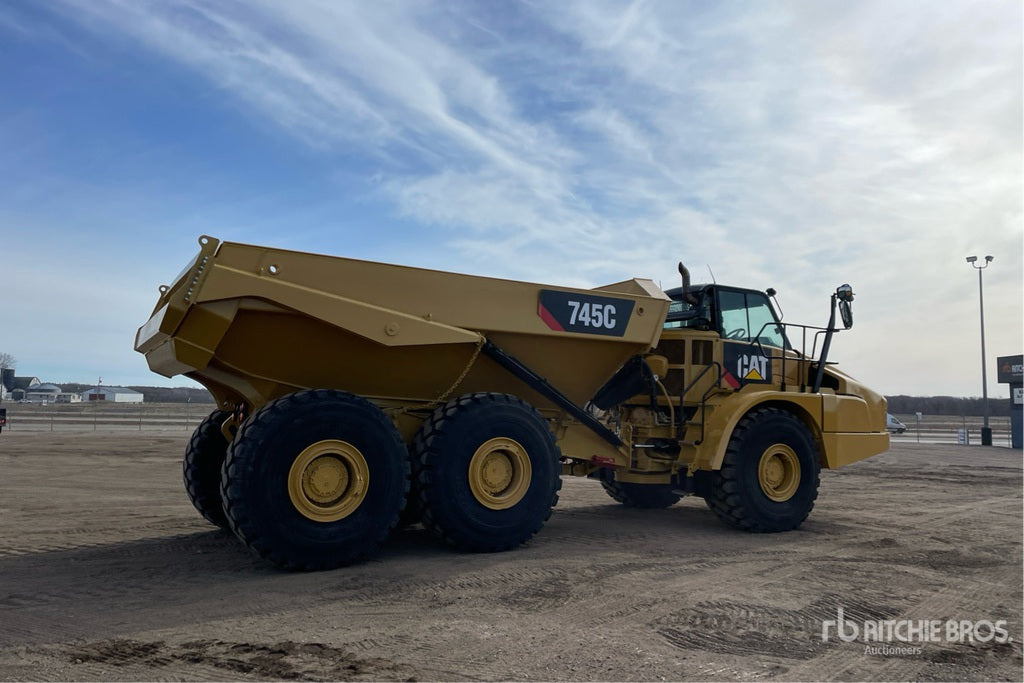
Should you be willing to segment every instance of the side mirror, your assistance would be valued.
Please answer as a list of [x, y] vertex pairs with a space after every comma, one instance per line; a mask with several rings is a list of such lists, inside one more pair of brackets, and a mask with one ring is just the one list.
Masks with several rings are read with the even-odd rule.
[[843, 284], [837, 288], [835, 297], [838, 301], [838, 306], [843, 323], [846, 329], [850, 329], [853, 325], [852, 302], [854, 299], [854, 293], [852, 287], [848, 284]]
[[853, 319], [852, 308], [850, 302], [846, 300], [840, 300], [838, 305], [841, 317], [845, 328], [848, 329], [852, 328], [853, 324]]

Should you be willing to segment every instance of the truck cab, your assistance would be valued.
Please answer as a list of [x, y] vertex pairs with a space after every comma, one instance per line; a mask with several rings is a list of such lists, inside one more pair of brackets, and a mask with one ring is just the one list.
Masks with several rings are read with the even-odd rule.
[[665, 329], [692, 329], [716, 331], [724, 339], [760, 344], [782, 349], [790, 348], [780, 318], [772, 305], [766, 292], [720, 285], [695, 285], [687, 289], [677, 288], [665, 292], [672, 300], [664, 325]]

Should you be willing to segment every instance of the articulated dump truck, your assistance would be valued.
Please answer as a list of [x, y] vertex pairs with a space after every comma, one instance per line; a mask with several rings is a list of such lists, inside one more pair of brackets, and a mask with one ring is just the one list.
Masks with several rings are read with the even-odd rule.
[[287, 569], [328, 569], [358, 561], [376, 551], [396, 526], [421, 523], [445, 543], [469, 551], [501, 551], [520, 545], [541, 529], [557, 501], [563, 475], [594, 478], [618, 503], [635, 508], [667, 508], [686, 495], [701, 496], [715, 515], [730, 527], [758, 533], [795, 529], [806, 519], [817, 497], [820, 468], [837, 468], [888, 450], [885, 400], [826, 361], [838, 310], [845, 327], [852, 325], [852, 290], [845, 284], [831, 295], [831, 316], [826, 328], [782, 323], [771, 303], [774, 292], [692, 283], [681, 263], [682, 286], [663, 292], [649, 279], [633, 279], [593, 289], [577, 289], [449, 273], [234, 243], [202, 236], [199, 253], [169, 286], [162, 286], [152, 317], [138, 330], [135, 346], [155, 372], [167, 377], [183, 374], [209, 388], [218, 406], [196, 429], [185, 451], [183, 480], [192, 503], [209, 522], [229, 529], [259, 556]]

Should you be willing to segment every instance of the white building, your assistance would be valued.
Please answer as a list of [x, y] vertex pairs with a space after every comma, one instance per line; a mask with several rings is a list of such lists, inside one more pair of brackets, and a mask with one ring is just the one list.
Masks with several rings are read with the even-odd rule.
[[49, 404], [56, 403], [76, 403], [81, 401], [81, 396], [76, 393], [62, 391], [60, 386], [50, 383], [36, 383], [23, 390], [22, 397], [18, 400], [24, 400], [33, 403]]
[[54, 384], [48, 383], [39, 383], [31, 386], [24, 392], [24, 399], [34, 403], [55, 403], [57, 397], [61, 392], [60, 387]]
[[81, 393], [82, 401], [92, 402], [95, 401], [103, 401], [119, 403], [142, 403], [144, 398], [143, 394], [137, 391], [123, 387], [109, 386], [98, 386]]

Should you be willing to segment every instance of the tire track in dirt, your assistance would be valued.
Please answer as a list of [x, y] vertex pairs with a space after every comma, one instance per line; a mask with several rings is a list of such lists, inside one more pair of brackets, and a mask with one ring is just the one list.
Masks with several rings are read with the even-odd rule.
[[[134, 612], [161, 609], [173, 612], [183, 603], [179, 600], [153, 605], [154, 590], [186, 597], [186, 604], [217, 596], [218, 589], [212, 586], [196, 592], [195, 575], [215, 575], [226, 581], [250, 582], [262, 572], [256, 561], [227, 533], [213, 531], [118, 544], [108, 544], [12, 557], [0, 558], [0, 603], [8, 617], [8, 626], [0, 628], [0, 644], [17, 644], [56, 638], [76, 638], [102, 632], [104, 623], [132, 622]], [[84, 626], [78, 616], [95, 614], [89, 626]], [[11, 619], [16, 616], [20, 629], [10, 629]], [[244, 602], [235, 608], [244, 610]]]
[[[983, 667], [978, 661], [996, 655], [1014, 660], [1018, 668], [1024, 663], [1021, 654], [1021, 620], [1010, 610], [994, 605], [979, 605], [969, 577], [960, 584], [929, 589], [923, 598], [911, 601], [902, 609], [885, 617], [872, 616], [869, 612], [850, 607], [850, 598], [839, 595], [830, 614], [823, 618], [837, 620], [837, 607], [843, 607], [845, 619], [859, 625], [870, 620], [886, 619], [920, 621], [972, 620], [1008, 618], [1008, 627], [1014, 642], [1002, 645], [993, 642], [974, 645], [954, 642], [902, 642], [897, 640], [866, 643], [862, 641], [842, 642], [833, 630], [826, 654], [790, 672], [797, 680], [812, 676], [825, 680], [856, 680], [868, 677], [889, 680], [966, 680], [977, 678]], [[869, 676], [862, 668], [867, 644], [875, 646], [916, 647], [922, 650], [917, 656], [879, 657]], [[1020, 579], [1018, 572], [1009, 567], [999, 572], [1000, 577], [1008, 582]]]
[[413, 668], [380, 658], [361, 656], [348, 649], [317, 643], [286, 641], [261, 644], [231, 642], [218, 639], [204, 639], [175, 643], [129, 639], [111, 639], [97, 641], [66, 649], [58, 653], [76, 666], [99, 665], [101, 671], [110, 671], [110, 667], [124, 670], [129, 676], [136, 671], [155, 671], [163, 678], [175, 679], [194, 676], [198, 668], [210, 671], [214, 678], [238, 676], [243, 679], [306, 680], [414, 680], [418, 674]]
[[[54, 488], [41, 478], [55, 463], [17, 458], [15, 502], [3, 510], [29, 505], [14, 524], [0, 520], [0, 546], [28, 550], [0, 556], [0, 678], [236, 680], [346, 677], [352, 671], [322, 669], [318, 653], [297, 646], [319, 646], [339, 661], [365, 666], [355, 677], [397, 679], [407, 672], [422, 680], [876, 679], [1011, 678], [1020, 671], [1020, 649], [945, 645], [908, 660], [864, 656], [863, 647], [821, 638], [821, 626], [842, 606], [848, 619], [986, 617], [1021, 603], [1020, 470], [991, 455], [973, 472], [951, 451], [937, 459], [927, 452], [891, 455], [823, 475], [822, 497], [804, 528], [786, 535], [747, 535], [723, 528], [699, 500], [685, 499], [667, 510], [635, 511], [613, 504], [595, 481], [567, 480], [559, 506], [541, 534], [516, 551], [499, 554], [461, 554], [444, 549], [419, 527], [394, 534], [377, 559], [337, 571], [314, 574], [285, 574], [253, 558], [233, 537], [208, 528], [192, 511], [180, 490], [180, 465], [175, 458], [92, 457], [89, 477]], [[131, 492], [117, 485], [114, 476], [134, 481]]]
[[[681, 649], [766, 658], [776, 666], [779, 672], [785, 672], [796, 661], [814, 659], [826, 650], [820, 638], [822, 620], [834, 617], [836, 605], [843, 604], [843, 597], [826, 589], [828, 575], [814, 557], [795, 562], [778, 560], [739, 574], [730, 571], [730, 585], [735, 586], [731, 599], [683, 601], [684, 607], [661, 615], [649, 622], [649, 626], [673, 646]], [[899, 610], [892, 605], [900, 596], [877, 588], [878, 576], [862, 577], [856, 600], [845, 599], [849, 613], [871, 619], [888, 618]], [[795, 605], [784, 607], [774, 604], [779, 602]], [[820, 596], [807, 602], [811, 594]]]
[[170, 536], [181, 536], [196, 533], [197, 528], [203, 528], [194, 521], [180, 523], [142, 524], [137, 526], [127, 525], [115, 525], [105, 528], [94, 525], [82, 527], [63, 529], [57, 535], [62, 539], [57, 542], [49, 542], [9, 544], [0, 544], [0, 558], [66, 551], [88, 548], [99, 548], [111, 545], [109, 537], [115, 533], [122, 536], [136, 536], [141, 540], [150, 540], [155, 535], [166, 534]]
[[[874, 666], [865, 668], [865, 642], [843, 643], [833, 634], [827, 654], [789, 672], [797, 678], [812, 676], [828, 679], [882, 678], [888, 680], [971, 679], [987, 667], [987, 660], [995, 658], [1012, 659], [1019, 668], [1022, 663], [1020, 610], [979, 598], [987, 593], [986, 586], [1021, 586], [1021, 543], [998, 531], [986, 532], [982, 519], [1007, 517], [1019, 523], [1021, 516], [1008, 501], [1020, 498], [1019, 489], [1004, 495], [945, 506], [938, 510], [919, 509], [901, 517], [888, 531], [895, 535], [846, 545], [849, 554], [832, 559], [831, 573], [840, 573], [840, 565], [875, 565], [899, 567], [915, 576], [920, 584], [915, 592], [907, 594], [905, 604], [891, 619], [930, 620], [966, 619], [970, 620], [1006, 618], [1015, 643], [1000, 645], [992, 642], [978, 647], [956, 643], [927, 643], [875, 642], [880, 645], [921, 647], [921, 655], [877, 657]], [[849, 608], [849, 597], [836, 604], [844, 608], [845, 618], [859, 624], [875, 618]], [[927, 538], [931, 543], [909, 549], [897, 538]], [[1006, 546], [1015, 547], [1014, 562], [1007, 563]], [[968, 529], [969, 543], [959, 544], [955, 541]], [[945, 579], [952, 572], [959, 580], [952, 585]], [[900, 604], [898, 600], [888, 599], [886, 605]], [[838, 613], [834, 610], [826, 619], [836, 619]], [[1019, 607], [1021, 592], [1018, 588], [1016, 594]], [[1006, 529], [1001, 525], [992, 525], [993, 529]]]
[[[820, 655], [828, 649], [820, 636], [822, 621], [835, 618], [836, 606], [843, 605], [848, 617], [860, 620], [894, 618], [902, 613], [902, 604], [910, 608], [914, 603], [897, 593], [883, 592], [872, 600], [866, 600], [863, 588], [856, 601], [835, 594], [802, 609], [782, 610], [750, 603], [722, 602], [699, 603], [693, 608], [671, 613], [654, 622], [659, 633], [676, 646], [737, 655], [775, 656], [787, 660], [814, 660], [815, 675], [822, 676]], [[990, 552], [979, 553], [979, 545], [965, 552], [958, 549], [934, 550], [896, 557], [899, 565], [918, 570], [955, 568], [959, 570], [984, 569], [1005, 565], [1005, 558]], [[837, 563], [845, 561], [831, 556], [803, 557], [807, 569], [804, 576], [776, 572], [776, 580], [759, 583], [750, 579], [761, 572], [731, 573], [731, 579], [744, 587], [743, 593], [762, 592], [771, 583], [784, 583], [793, 578], [810, 590], [822, 582], [814, 577], [835, 575]], [[952, 514], [932, 514], [927, 517], [934, 527], [955, 524], [965, 514], [979, 514], [978, 504], [966, 504]], [[891, 548], [901, 545], [890, 536], [849, 543], [845, 547], [862, 546], [855, 553], [876, 547]], [[894, 680], [913, 676], [914, 666], [901, 668], [897, 665], [887, 669], [887, 677]], [[1006, 499], [993, 499], [982, 504], [980, 512], [985, 513], [1006, 507]], [[852, 556], [844, 560], [869, 566], [878, 562], [870, 558]], [[879, 582], [891, 578], [891, 571], [876, 572]], [[878, 524], [873, 527], [893, 534], [893, 528]], [[936, 606], [946, 600], [941, 596], [934, 598]], [[1009, 582], [1014, 569], [1005, 569]], [[850, 653], [842, 653], [838, 658], [847, 659]], [[1005, 538], [997, 542], [1005, 550]], [[765, 629], [772, 632], [770, 638], [764, 635]], [[847, 672], [837, 672], [842, 678]], [[834, 677], [826, 673], [823, 678]]]
[[[693, 609], [666, 613], [651, 622], [651, 613], [664, 613], [663, 601], [649, 601], [636, 604], [634, 595], [622, 595], [622, 607], [603, 593], [601, 599], [589, 600], [577, 598], [573, 601], [575, 616], [591, 627], [626, 620], [653, 627], [673, 646], [742, 656], [775, 657], [780, 661], [813, 659], [828, 649], [820, 639], [821, 624], [825, 619], [834, 618], [836, 606], [845, 602], [838, 594], [802, 609], [782, 610], [753, 603], [722, 602], [700, 603]], [[812, 588], [820, 584], [814, 576], [835, 571], [834, 556], [830, 554], [806, 558], [806, 570], [783, 571], [779, 566], [793, 564], [788, 552], [761, 552], [727, 560], [732, 564], [770, 557], [776, 561], [740, 573], [730, 572], [730, 578], [744, 586], [744, 592], [763, 592], [768, 585], [792, 583]], [[720, 561], [684, 562], [674, 561], [655, 566], [648, 560], [631, 567], [626, 564], [615, 566], [608, 573], [624, 581], [634, 578], [646, 585], [665, 572], [678, 572], [700, 579], [700, 572], [713, 570], [727, 563]], [[908, 601], [897, 593], [882, 591], [871, 600], [845, 601], [848, 613], [862, 619], [894, 618]], [[893, 525], [880, 523], [865, 529], [851, 526], [847, 535], [865, 539], [853, 544], [866, 548], [899, 546], [892, 537], [864, 538], [879, 532], [893, 534]], [[984, 568], [994, 565], [992, 560], [969, 555], [955, 550], [946, 550], [939, 554], [936, 564]], [[741, 636], [733, 638], [712, 637], [698, 628], [678, 629], [679, 622], [694, 626], [718, 625]], [[758, 631], [743, 627], [743, 620], [790, 630], [790, 637], [779, 638], [778, 632], [767, 638]], [[575, 536], [577, 548], [597, 547], [608, 543], [607, 535]], [[874, 585], [884, 585], [891, 573], [884, 571], [875, 573], [866, 579], [859, 592], [862, 596]], [[560, 590], [549, 591], [559, 596], [551, 605], [537, 604], [533, 606], [555, 608], [569, 600], [565, 584]], [[578, 577], [600, 592], [602, 587], [593, 575]], [[776, 664], [772, 670], [777, 675], [788, 670], [784, 664]], [[911, 569], [924, 558], [919, 556], [904, 564]], [[623, 536], [636, 542], [638, 534]], [[592, 511], [581, 516], [604, 516]], [[873, 560], [863, 559], [862, 564], [871, 565]], [[643, 576], [628, 577], [632, 571]], [[995, 500], [993, 508], [1002, 504]]]

